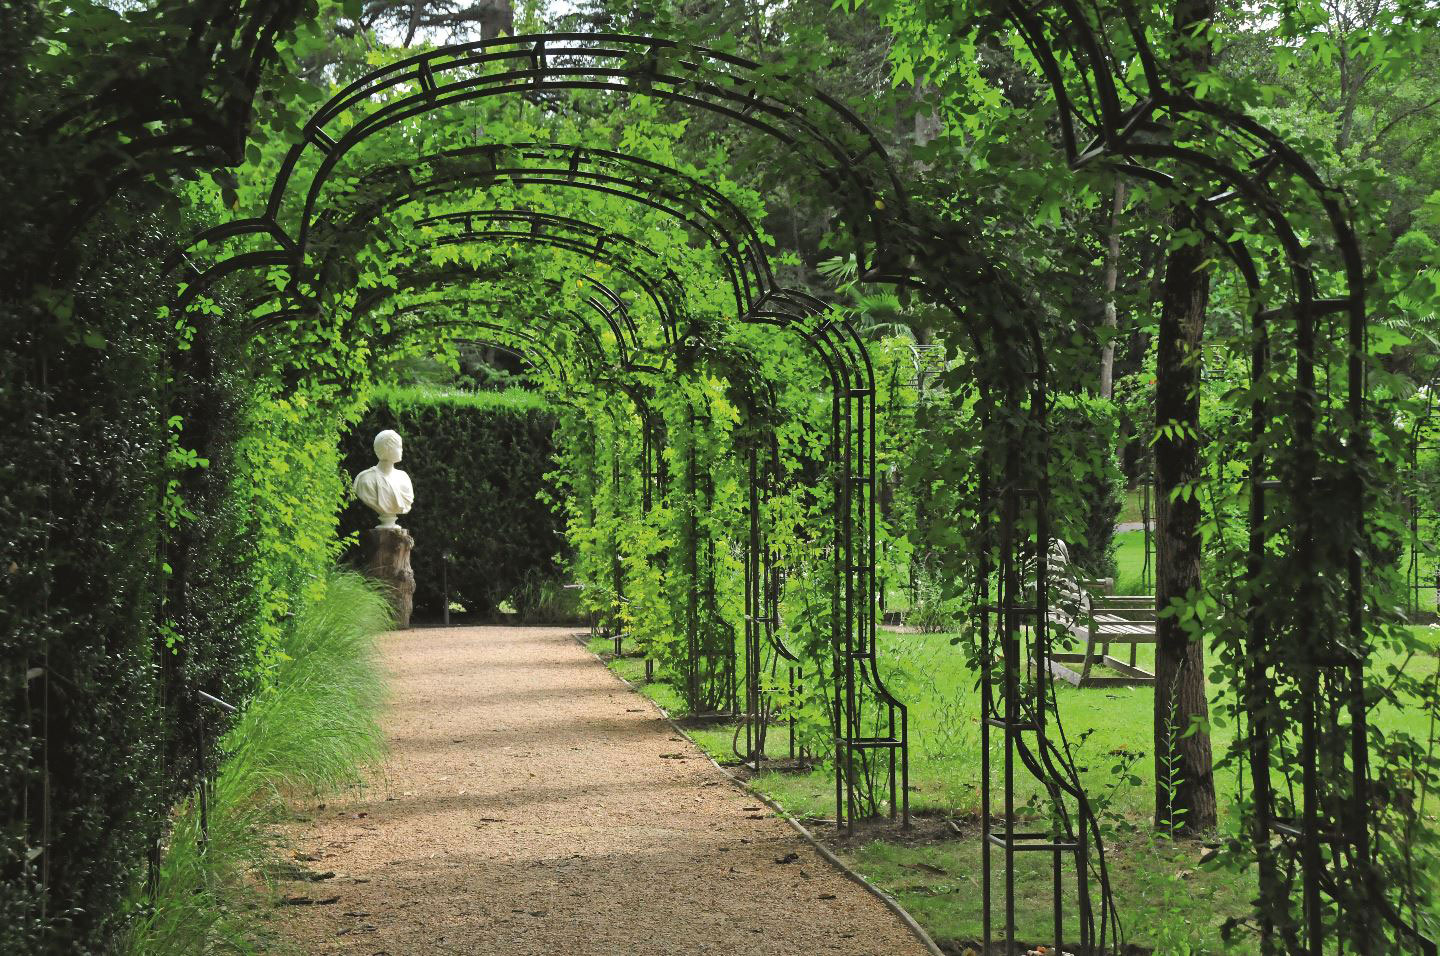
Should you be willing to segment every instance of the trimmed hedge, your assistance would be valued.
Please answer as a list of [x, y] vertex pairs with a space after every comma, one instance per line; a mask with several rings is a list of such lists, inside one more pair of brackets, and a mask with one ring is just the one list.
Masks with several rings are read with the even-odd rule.
[[[411, 562], [416, 578], [415, 611], [417, 617], [438, 618], [443, 614], [447, 580], [450, 598], [474, 615], [489, 616], [507, 599], [521, 613], [543, 597], [544, 585], [558, 577], [564, 523], [537, 497], [554, 465], [554, 417], [537, 394], [521, 391], [470, 393], [398, 388], [380, 393], [361, 421], [344, 440], [345, 469], [350, 476], [375, 464], [372, 443], [376, 432], [389, 428], [401, 433], [405, 443], [402, 467], [410, 476], [415, 489], [415, 508], [399, 522], [416, 538]], [[375, 515], [353, 499], [342, 517], [342, 532], [350, 534], [375, 526]]]
[[[0, 514], [0, 663], [0, 755], [4, 784], [0, 813], [0, 954], [115, 952], [136, 912], [125, 908], [162, 861], [177, 808], [193, 795], [202, 768], [219, 764], [219, 741], [235, 719], [201, 698], [202, 691], [242, 707], [268, 683], [286, 618], [314, 601], [338, 550], [334, 526], [342, 495], [336, 436], [349, 409], [338, 386], [267, 380], [229, 299], [217, 293], [214, 314], [181, 336], [174, 317], [161, 314], [170, 297], [160, 266], [189, 229], [125, 205], [94, 222], [81, 238], [70, 292], [55, 293], [50, 313], [0, 291]], [[304, 399], [302, 407], [272, 397], [279, 388]]]
[[233, 369], [238, 347], [217, 328], [202, 329], [182, 352], [170, 340], [175, 322], [162, 319], [159, 264], [176, 239], [156, 218], [121, 210], [87, 230], [68, 311], [77, 326], [100, 331], [86, 344], [47, 334], [45, 318], [9, 301], [0, 310], [0, 442], [6, 453], [0, 468], [0, 571], [0, 659], [4, 662], [0, 711], [0, 756], [5, 768], [4, 802], [0, 806], [0, 953], [110, 951], [126, 920], [121, 907], [164, 842], [172, 808], [196, 787], [201, 748], [211, 759], [228, 719], [198, 697], [199, 690], [241, 704], [255, 688], [259, 607], [252, 555], [257, 544], [248, 510], [232, 491], [240, 478], [234, 453], [248, 385]]

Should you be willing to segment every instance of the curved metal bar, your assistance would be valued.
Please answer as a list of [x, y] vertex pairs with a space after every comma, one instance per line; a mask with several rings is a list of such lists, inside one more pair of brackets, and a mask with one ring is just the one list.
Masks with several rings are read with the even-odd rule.
[[[587, 190], [612, 195], [653, 208], [708, 236], [719, 249], [727, 250], [727, 267], [732, 260], [742, 264], [730, 278], [737, 296], [748, 296], [750, 288], [770, 288], [774, 283], [761, 242], [747, 215], [713, 187], [673, 167], [610, 150], [567, 145], [523, 142], [458, 148], [425, 155], [412, 163], [380, 165], [358, 177], [362, 188], [369, 188], [393, 179], [397, 187], [362, 204], [346, 223], [375, 218], [386, 208], [480, 183], [506, 182], [518, 186], [534, 185]], [[416, 179], [416, 168], [430, 171], [428, 178]], [[341, 224], [326, 221], [327, 231]], [[741, 274], [754, 277], [742, 283]]]
[[[432, 267], [428, 270], [418, 269], [399, 270], [394, 274], [406, 284], [401, 289], [379, 288], [365, 301], [357, 303], [356, 309], [368, 308], [373, 304], [413, 289], [417, 285], [430, 285], [449, 284], [474, 277], [464, 271], [448, 266]], [[627, 359], [628, 351], [635, 348], [635, 343], [626, 343], [626, 327], [615, 320], [614, 314], [601, 303], [592, 298], [584, 300], [610, 330], [617, 344], [616, 368], [630, 370], [637, 368]], [[589, 338], [597, 355], [604, 355], [606, 351], [599, 336], [589, 323], [583, 323], [579, 326]], [[561, 291], [563, 286], [559, 280], [547, 280], [547, 285], [556, 292]], [[591, 278], [597, 288], [604, 289], [604, 283]]]
[[[531, 353], [543, 356], [547, 373], [564, 388], [570, 385], [569, 373], [559, 354], [548, 340], [530, 334], [524, 330], [483, 320], [467, 319], [450, 322], [431, 322], [419, 323], [422, 328], [452, 327], [481, 329], [492, 333], [508, 335], [523, 343], [526, 351], [514, 353], [533, 367], [538, 368]], [[398, 307], [386, 313], [387, 318], [394, 319], [435, 306], [471, 305], [472, 300], [465, 298], [454, 298], [420, 302]], [[380, 341], [397, 339], [403, 334], [414, 331], [411, 326], [401, 330], [394, 330]], [[589, 355], [581, 353], [582, 360], [593, 372], [594, 364]], [[578, 322], [584, 324], [580, 316], [574, 315]]]
[[[665, 265], [664, 257], [646, 244], [580, 219], [525, 210], [487, 209], [437, 215], [418, 221], [418, 226], [453, 225], [461, 227], [456, 233], [442, 236], [436, 244], [466, 244], [478, 238], [548, 244], [573, 251], [609, 265], [625, 273], [649, 296], [667, 333], [669, 344], [673, 344], [676, 327], [686, 319], [685, 289], [672, 269]], [[631, 265], [628, 257], [617, 254], [612, 248], [617, 245], [647, 259], [660, 271], [658, 279], [643, 275]], [[528, 225], [528, 231], [498, 229], [481, 231], [474, 228], [476, 223], [520, 223]]]
[[[845, 204], [859, 252], [870, 242], [881, 249], [888, 216], [904, 213], [908, 202], [878, 138], [852, 113], [831, 98], [800, 83], [797, 92], [824, 107], [825, 118], [813, 117], [802, 107], [764, 94], [757, 84], [758, 64], [654, 38], [612, 34], [551, 34], [452, 46], [424, 53], [373, 72], [349, 85], [317, 112], [282, 165], [267, 208], [267, 216], [278, 223], [291, 180], [307, 150], [320, 154], [320, 164], [305, 193], [303, 220], [308, 218], [322, 184], [348, 149], [382, 129], [435, 110], [487, 97], [561, 90], [599, 90], [640, 95], [680, 103], [723, 115], [800, 150], [828, 186], [849, 199]], [[796, 86], [789, 78], [765, 76], [765, 86]], [[828, 120], [832, 129], [822, 130], [819, 124]], [[303, 231], [295, 233], [303, 245]]]

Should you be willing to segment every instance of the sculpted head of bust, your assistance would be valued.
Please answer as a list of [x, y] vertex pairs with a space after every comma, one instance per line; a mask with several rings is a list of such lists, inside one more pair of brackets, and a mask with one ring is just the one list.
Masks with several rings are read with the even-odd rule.
[[403, 442], [401, 437], [396, 431], [386, 429], [380, 432], [375, 437], [373, 446], [376, 457], [382, 463], [394, 464], [402, 460], [403, 448]]

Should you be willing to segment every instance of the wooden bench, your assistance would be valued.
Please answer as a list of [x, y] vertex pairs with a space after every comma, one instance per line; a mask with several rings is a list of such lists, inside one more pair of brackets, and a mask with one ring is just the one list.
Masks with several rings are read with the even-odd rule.
[[[1072, 626], [1072, 633], [1084, 643], [1084, 652], [1051, 652], [1048, 666], [1051, 674], [1078, 687], [1105, 686], [1140, 686], [1154, 683], [1155, 676], [1137, 665], [1137, 649], [1139, 644], [1154, 644], [1156, 640], [1156, 622], [1155, 599], [1153, 595], [1116, 595], [1091, 592], [1088, 611], [1082, 611]], [[1129, 645], [1128, 663], [1110, 655], [1110, 644]], [[1115, 673], [1096, 673], [1097, 668], [1105, 668]]]

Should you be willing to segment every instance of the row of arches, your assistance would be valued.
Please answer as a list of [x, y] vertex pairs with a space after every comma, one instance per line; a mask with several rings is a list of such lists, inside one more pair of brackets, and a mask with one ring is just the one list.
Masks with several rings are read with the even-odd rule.
[[[713, 115], [784, 150], [810, 189], [832, 197], [847, 250], [865, 281], [898, 284], [951, 311], [957, 354], [946, 384], [972, 404], [977, 452], [971, 466], [977, 519], [965, 529], [982, 669], [982, 808], [986, 944], [992, 935], [991, 854], [998, 851], [1004, 884], [1002, 938], [1014, 943], [1016, 853], [1045, 852], [1055, 861], [1055, 945], [1076, 925], [1082, 952], [1121, 946], [1119, 912], [1109, 888], [1101, 829], [1070, 750], [1044, 662], [1057, 636], [1051, 622], [1050, 408], [1068, 383], [1048, 359], [1043, 310], [988, 252], [979, 229], [912, 206], [877, 137], [837, 100], [739, 58], [646, 36], [558, 34], [501, 39], [428, 51], [377, 70], [347, 86], [317, 111], [275, 174], [262, 211], [205, 233], [176, 257], [187, 278], [178, 305], [191, 308], [220, 286], [242, 287], [257, 331], [305, 328], [343, 337], [383, 314], [392, 336], [440, 334], [433, 314], [443, 305], [456, 327], [522, 352], [557, 385], [616, 389], [643, 424], [639, 456], [612, 466], [639, 469], [647, 505], [667, 491], [661, 463], [666, 436], [647, 407], [647, 391], [701, 369], [728, 379], [751, 427], [740, 446], [749, 480], [743, 619], [748, 758], [759, 759], [767, 707], [757, 675], [767, 647], [799, 681], [813, 667], [832, 668], [837, 826], [856, 820], [858, 764], [879, 753], [889, 766], [890, 809], [908, 817], [908, 713], [882, 681], [876, 562], [876, 378], [864, 340], [827, 302], [779, 282], [753, 212], [703, 180], [702, 172], [598, 143], [493, 140], [478, 121], [461, 127], [472, 142], [427, 143], [433, 121], [496, 104], [584, 94], [609, 104], [638, 97]], [[1149, 46], [1150, 14], [1070, 2], [1038, 6], [1001, 3], [996, 8], [1029, 45], [1061, 109], [1063, 146], [1074, 167], [1102, 163], [1170, 190], [1252, 290], [1252, 434], [1245, 604], [1235, 640], [1245, 653], [1241, 690], [1254, 721], [1244, 728], [1254, 797], [1246, 813], [1261, 883], [1262, 937], [1319, 948], [1337, 925], [1351, 941], [1417, 935], [1383, 898], [1373, 855], [1365, 746], [1367, 427], [1364, 275], [1347, 210], [1301, 155], [1245, 115], [1185, 93]], [[766, 396], [779, 387], [824, 388], [830, 398], [826, 476], [829, 510], [822, 536], [833, 574], [829, 661], [803, 661], [777, 635], [777, 563], [766, 543], [766, 502], [782, 476]], [[527, 279], [513, 250], [544, 249], [570, 264], [566, 279], [522, 290], [542, 315], [508, 316], [480, 306]], [[808, 382], [769, 381], [744, 351], [765, 339], [757, 333], [799, 337], [811, 356]], [[663, 246], [576, 211], [599, 197], [666, 219], [687, 239]], [[1034, 774], [1049, 795], [1048, 828], [1022, 831], [1013, 780], [1018, 769]], [[1234, 153], [1216, 157], [1171, 134], [1183, 122], [1220, 129]], [[670, 263], [688, 255], [708, 264], [717, 288], [689, 286]], [[1321, 536], [1317, 482], [1337, 490], [1325, 503], [1344, 515], [1339, 539]], [[1252, 249], [1226, 213], [1240, 206], [1271, 230]], [[1343, 401], [1318, 394], [1316, 370], [1343, 369]], [[1298, 766], [1276, 761], [1270, 743], [1294, 735], [1302, 752]], [[1350, 916], [1383, 907], [1390, 929], [1357, 930]], [[1328, 223], [1333, 243], [1307, 242], [1295, 218]], [[1078, 914], [1063, 913], [1062, 866], [1074, 882]], [[1337, 581], [1332, 589], [1277, 590], [1274, 581]], [[1303, 775], [1298, 801], [1280, 795], [1275, 778]], [[1224, 182], [1221, 193], [1193, 195], [1186, 176]], [[703, 670], [696, 624], [689, 636], [690, 668]], [[1118, 82], [1131, 55], [1143, 66], [1141, 78]], [[992, 735], [1000, 737], [1001, 784], [991, 764]], [[1299, 913], [1289, 905], [1298, 871]], [[416, 154], [395, 162], [396, 143]], [[567, 305], [568, 288], [588, 293]]]

